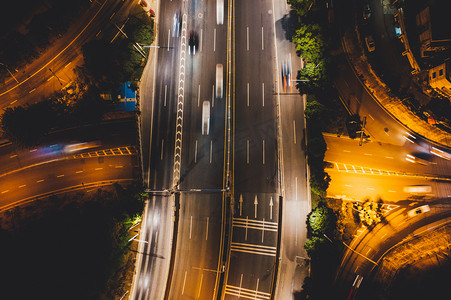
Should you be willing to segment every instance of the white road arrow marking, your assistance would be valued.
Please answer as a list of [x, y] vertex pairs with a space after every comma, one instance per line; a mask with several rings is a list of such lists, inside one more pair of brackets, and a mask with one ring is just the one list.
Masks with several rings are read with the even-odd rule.
[[254, 200], [255, 214], [255, 218], [257, 218], [257, 207], [258, 203], [257, 196], [256, 194]]
[[272, 209], [274, 204], [273, 201], [272, 197], [271, 196], [269, 205], [270, 207], [270, 219], [274, 218], [273, 217], [273, 215], [272, 211], [273, 211]]

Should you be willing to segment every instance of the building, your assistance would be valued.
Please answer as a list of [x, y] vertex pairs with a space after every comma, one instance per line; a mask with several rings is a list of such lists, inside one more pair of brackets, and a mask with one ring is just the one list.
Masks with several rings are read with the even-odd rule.
[[450, 99], [451, 99], [451, 82], [450, 78], [451, 72], [451, 60], [447, 60], [447, 61], [437, 66], [430, 69], [429, 72], [429, 83], [430, 87], [434, 89], [438, 93]]
[[449, 21], [449, 0], [432, 0], [427, 2], [426, 7], [421, 10], [416, 16], [416, 24], [418, 33], [418, 37], [420, 45], [420, 53], [422, 58], [433, 58], [437, 57], [448, 56], [451, 49], [451, 27]]

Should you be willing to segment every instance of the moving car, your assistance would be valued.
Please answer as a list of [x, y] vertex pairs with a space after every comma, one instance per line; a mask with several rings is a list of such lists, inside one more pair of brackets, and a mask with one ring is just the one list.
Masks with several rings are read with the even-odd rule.
[[194, 55], [196, 54], [196, 50], [198, 46], [198, 40], [197, 35], [195, 31], [196, 30], [190, 30], [189, 33], [189, 55]]
[[291, 71], [290, 64], [286, 61], [282, 61], [282, 77], [284, 92], [285, 94], [287, 91], [287, 86], [290, 90], [291, 93]]
[[217, 0], [217, 5], [216, 3], [217, 9], [217, 23], [218, 25], [223, 24], [224, 18], [224, 0]]
[[430, 149], [431, 154], [435, 155], [444, 159], [451, 160], [451, 155], [450, 153], [440, 149], [433, 147], [432, 146], [431, 151]]
[[373, 52], [375, 49], [375, 43], [373, 37], [370, 35], [369, 35], [365, 37], [365, 42], [369, 52]]
[[405, 159], [410, 162], [419, 164], [424, 165], [426, 166], [431, 164], [430, 159], [431, 161], [431, 155], [424, 153], [414, 153], [410, 154], [407, 154]]
[[172, 35], [172, 37], [179, 37], [181, 28], [181, 19], [180, 12], [178, 11], [176, 11], [173, 18]]
[[210, 121], [210, 103], [207, 99], [206, 101], [203, 101], [202, 110], [202, 135], [209, 135]]
[[63, 151], [66, 153], [71, 153], [79, 151], [97, 147], [101, 146], [101, 142], [99, 141], [91, 141], [89, 142], [83, 142], [71, 144], [69, 144], [65, 146]]
[[216, 67], [216, 98], [222, 98], [223, 96], [223, 65], [221, 64], [217, 64]]
[[363, 279], [363, 276], [359, 275], [357, 275], [354, 281], [349, 294], [347, 300], [351, 300], [355, 299], [357, 292]]
[[417, 194], [427, 194], [432, 192], [432, 190], [431, 186], [427, 185], [411, 185], [413, 186], [408, 186], [404, 187], [404, 192], [408, 193]]
[[409, 211], [408, 211], [407, 215], [410, 217], [413, 217], [426, 212], [430, 211], [430, 207], [428, 205], [424, 205], [419, 207], [418, 207]]
[[363, 18], [364, 20], [368, 20], [371, 16], [371, 11], [369, 3], [366, 1], [363, 8]]

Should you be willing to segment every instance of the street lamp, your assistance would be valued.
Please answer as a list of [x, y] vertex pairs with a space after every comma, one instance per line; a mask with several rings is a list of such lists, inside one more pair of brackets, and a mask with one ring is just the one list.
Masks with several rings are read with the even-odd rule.
[[19, 82], [9, 69], [6, 64], [0, 62], [0, 65], [3, 65], [12, 77], [18, 84]]
[[58, 80], [61, 86], [63, 86], [63, 84], [60, 79], [54, 72], [50, 67], [49, 70]]

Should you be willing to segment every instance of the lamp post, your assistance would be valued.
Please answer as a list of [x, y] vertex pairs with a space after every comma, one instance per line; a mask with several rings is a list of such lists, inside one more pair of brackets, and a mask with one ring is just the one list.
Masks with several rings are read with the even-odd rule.
[[49, 70], [58, 80], [61, 86], [63, 86], [63, 84], [60, 79], [54, 72], [50, 67]]
[[18, 83], [19, 83], [19, 82], [9, 69], [6, 64], [0, 62], [0, 65], [3, 65], [14, 80]]

